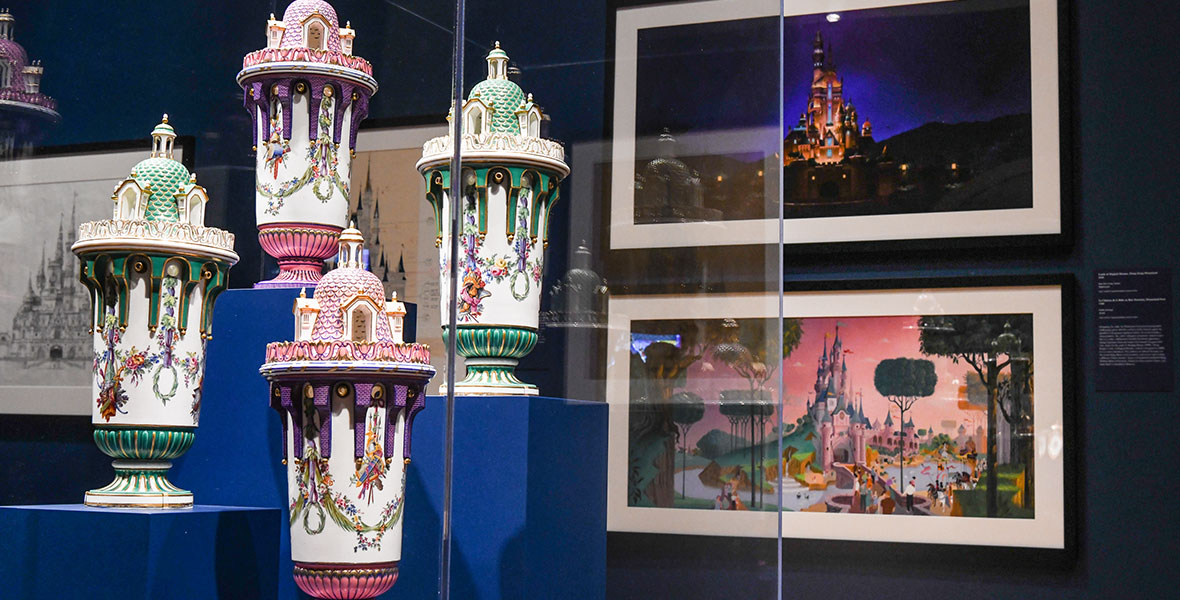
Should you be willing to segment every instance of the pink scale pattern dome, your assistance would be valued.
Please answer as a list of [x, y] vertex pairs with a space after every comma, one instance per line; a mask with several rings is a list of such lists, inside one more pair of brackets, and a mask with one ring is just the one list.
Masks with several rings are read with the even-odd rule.
[[325, 341], [348, 340], [348, 334], [345, 330], [344, 305], [359, 294], [366, 295], [377, 304], [379, 312], [375, 317], [375, 333], [376, 341], [392, 342], [393, 338], [384, 311], [385, 300], [383, 287], [380, 280], [372, 273], [364, 269], [344, 266], [325, 274], [316, 287], [313, 297], [318, 303], [319, 310], [311, 334], [312, 341]]
[[341, 52], [338, 17], [334, 8], [327, 2], [323, 0], [295, 0], [287, 8], [283, 16], [283, 22], [285, 30], [279, 48], [299, 48], [304, 47], [303, 38], [303, 27], [308, 18], [316, 14], [323, 16], [327, 21], [329, 25], [325, 33], [326, 37], [325, 47], [328, 51]]

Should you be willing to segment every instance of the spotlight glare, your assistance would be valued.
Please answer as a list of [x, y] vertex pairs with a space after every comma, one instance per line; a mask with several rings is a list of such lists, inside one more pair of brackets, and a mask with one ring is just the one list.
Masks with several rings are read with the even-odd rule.
[[826, 20], [830, 23], [836, 23], [841, 19], [841, 15], [837, 13], [830, 13], [826, 15]]

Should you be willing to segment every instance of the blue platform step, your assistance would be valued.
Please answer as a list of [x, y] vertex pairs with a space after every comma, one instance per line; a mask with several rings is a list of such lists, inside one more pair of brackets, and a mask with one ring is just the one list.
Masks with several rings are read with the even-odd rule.
[[[451, 598], [509, 600], [524, 598], [548, 598], [600, 600], [606, 597], [606, 443], [608, 406], [604, 403], [545, 397], [456, 397], [454, 444]], [[431, 397], [414, 424], [413, 457], [407, 480], [407, 507], [401, 575], [388, 598], [431, 598], [438, 580], [440, 532], [439, 527], [443, 501], [445, 397]]]
[[0, 529], [5, 556], [0, 561], [0, 597], [16, 599], [159, 600], [274, 599], [278, 588], [278, 540], [283, 515], [280, 509], [209, 506], [164, 510], [94, 508], [79, 505], [0, 506]]

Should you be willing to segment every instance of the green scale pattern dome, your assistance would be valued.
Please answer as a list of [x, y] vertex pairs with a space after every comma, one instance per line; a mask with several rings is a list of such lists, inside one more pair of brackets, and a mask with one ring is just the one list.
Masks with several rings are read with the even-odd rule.
[[477, 96], [486, 103], [490, 104], [494, 107], [488, 131], [520, 135], [519, 121], [516, 112], [524, 102], [525, 96], [522, 89], [516, 83], [506, 79], [487, 79], [476, 84], [470, 94], [468, 100]]
[[172, 221], [179, 221], [180, 216], [175, 195], [184, 191], [190, 180], [190, 172], [179, 162], [170, 158], [152, 157], [139, 162], [133, 170], [135, 180], [143, 187], [150, 185], [151, 193], [146, 207], [145, 220]]

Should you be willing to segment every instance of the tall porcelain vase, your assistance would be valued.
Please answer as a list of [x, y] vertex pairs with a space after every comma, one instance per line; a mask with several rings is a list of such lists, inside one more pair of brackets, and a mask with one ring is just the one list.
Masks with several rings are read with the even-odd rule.
[[531, 351], [537, 342], [543, 268], [551, 210], [558, 197], [560, 181], [569, 174], [561, 143], [541, 138], [540, 129], [544, 117], [530, 95], [526, 96], [517, 84], [507, 79], [507, 56], [498, 45], [488, 56], [489, 78], [475, 86], [463, 106], [462, 161], [462, 226], [459, 232], [451, 232], [450, 160], [453, 152], [453, 138], [448, 136], [433, 139], [424, 144], [423, 157], [416, 166], [426, 179], [427, 199], [434, 208], [439, 252], [442, 327], [446, 330], [449, 318], [450, 260], [451, 235], [459, 236], [456, 348], [466, 362], [467, 376], [456, 384], [456, 395], [536, 395], [537, 388], [518, 379], [513, 372], [519, 360]]
[[174, 134], [166, 119], [153, 131], [153, 152], [115, 190], [114, 218], [81, 224], [73, 250], [82, 259], [81, 280], [88, 287], [93, 303], [91, 328], [94, 350], [92, 420], [95, 426], [94, 438], [101, 451], [114, 458], [115, 480], [107, 486], [85, 493], [85, 504], [95, 506], [144, 507], [191, 507], [193, 494], [174, 485], [166, 477], [172, 461], [191, 447], [199, 420], [206, 342], [210, 337], [215, 298], [227, 287], [228, 270], [239, 258], [233, 251], [233, 234], [204, 225], [206, 193], [180, 163], [171, 158]]
[[324, 276], [311, 299], [302, 294], [295, 302], [295, 341], [268, 343], [266, 361], [259, 371], [271, 382], [271, 406], [279, 413], [283, 428], [282, 457], [287, 466], [290, 535], [295, 580], [301, 589], [316, 598], [349, 599], [372, 598], [389, 589], [396, 579], [402, 554], [401, 533], [405, 510], [405, 481], [414, 416], [425, 407], [424, 388], [434, 373], [426, 346], [402, 342], [405, 305], [395, 299], [386, 302], [380, 280], [361, 266], [364, 239], [352, 228], [343, 231], [340, 244], [341, 266]]
[[347, 25], [341, 27], [332, 5], [322, 0], [296, 0], [288, 6], [281, 21], [271, 18], [267, 23], [267, 47], [245, 55], [237, 80], [244, 91], [244, 104], [253, 121], [254, 150], [256, 161], [256, 219], [261, 247], [280, 264], [278, 277], [258, 283], [255, 287], [272, 288], [314, 287], [320, 279], [324, 260], [334, 256], [340, 232], [346, 224], [350, 198], [351, 165], [359, 125], [368, 114], [368, 101], [378, 88], [368, 61], [351, 53], [356, 32]]

